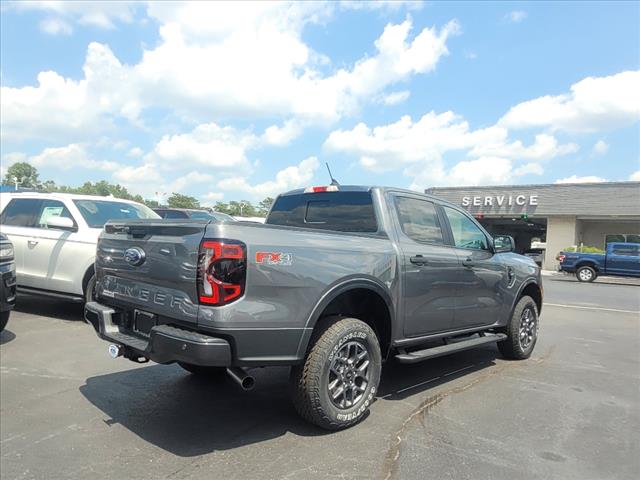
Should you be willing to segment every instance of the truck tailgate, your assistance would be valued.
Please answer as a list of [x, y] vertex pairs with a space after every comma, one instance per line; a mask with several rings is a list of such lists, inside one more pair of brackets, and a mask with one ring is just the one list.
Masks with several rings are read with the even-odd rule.
[[108, 298], [118, 305], [185, 322], [196, 323], [198, 312], [198, 298], [196, 281], [199, 246], [207, 225], [207, 221], [129, 220], [125, 222], [108, 222], [98, 242], [96, 255], [97, 287], [98, 298]]

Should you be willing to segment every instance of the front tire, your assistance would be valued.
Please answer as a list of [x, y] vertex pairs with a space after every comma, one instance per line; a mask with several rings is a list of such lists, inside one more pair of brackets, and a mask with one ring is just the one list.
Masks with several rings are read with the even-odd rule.
[[86, 286], [85, 289], [85, 301], [86, 303], [90, 302], [95, 301], [96, 287], [96, 278], [95, 274], [93, 274], [88, 281]]
[[504, 333], [508, 336], [504, 341], [498, 342], [498, 347], [502, 355], [507, 359], [520, 360], [529, 358], [532, 353], [536, 343], [539, 329], [538, 310], [535, 302], [530, 296], [523, 296], [517, 303], [510, 320], [507, 326], [500, 330], [500, 333]]
[[292, 368], [290, 378], [294, 405], [299, 414], [307, 421], [327, 430], [338, 430], [348, 428], [363, 419], [376, 396], [381, 372], [381, 352], [376, 333], [364, 322], [354, 318], [335, 318], [321, 320], [327, 324], [316, 336], [303, 364]]
[[0, 312], [0, 332], [4, 330], [8, 322], [10, 314], [10, 310], [4, 312]]
[[597, 276], [597, 272], [591, 267], [587, 266], [583, 266], [576, 270], [576, 275], [577, 279], [581, 282], [593, 282]]

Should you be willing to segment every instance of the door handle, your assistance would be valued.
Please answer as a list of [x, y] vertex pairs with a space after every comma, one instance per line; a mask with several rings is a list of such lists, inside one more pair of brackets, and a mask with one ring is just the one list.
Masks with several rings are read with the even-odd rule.
[[426, 265], [428, 264], [428, 260], [424, 257], [421, 255], [418, 255], [410, 257], [410, 261], [412, 264], [419, 265]]
[[469, 257], [462, 261], [462, 265], [466, 267], [471, 267], [475, 264], [474, 263], [471, 257]]
[[28, 246], [31, 248], [35, 247], [38, 243], [38, 241], [34, 240], [28, 240]]

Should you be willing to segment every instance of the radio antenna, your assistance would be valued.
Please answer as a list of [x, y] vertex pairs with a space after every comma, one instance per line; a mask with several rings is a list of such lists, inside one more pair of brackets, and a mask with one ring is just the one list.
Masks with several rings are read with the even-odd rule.
[[331, 185], [338, 186], [339, 186], [339, 183], [332, 175], [328, 162], [325, 162], [331, 181]]

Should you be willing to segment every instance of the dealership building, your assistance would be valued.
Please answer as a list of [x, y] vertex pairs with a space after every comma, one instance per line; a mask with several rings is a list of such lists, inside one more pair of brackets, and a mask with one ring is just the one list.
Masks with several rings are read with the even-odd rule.
[[467, 210], [478, 219], [492, 235], [506, 234], [514, 237], [517, 251], [523, 252], [529, 249], [532, 241], [546, 243], [543, 269], [553, 269], [557, 267], [556, 254], [567, 247], [584, 245], [604, 249], [607, 242], [618, 241], [640, 242], [640, 182], [604, 182], [597, 183], [525, 185], [478, 187], [430, 188], [425, 192], [442, 198]]

